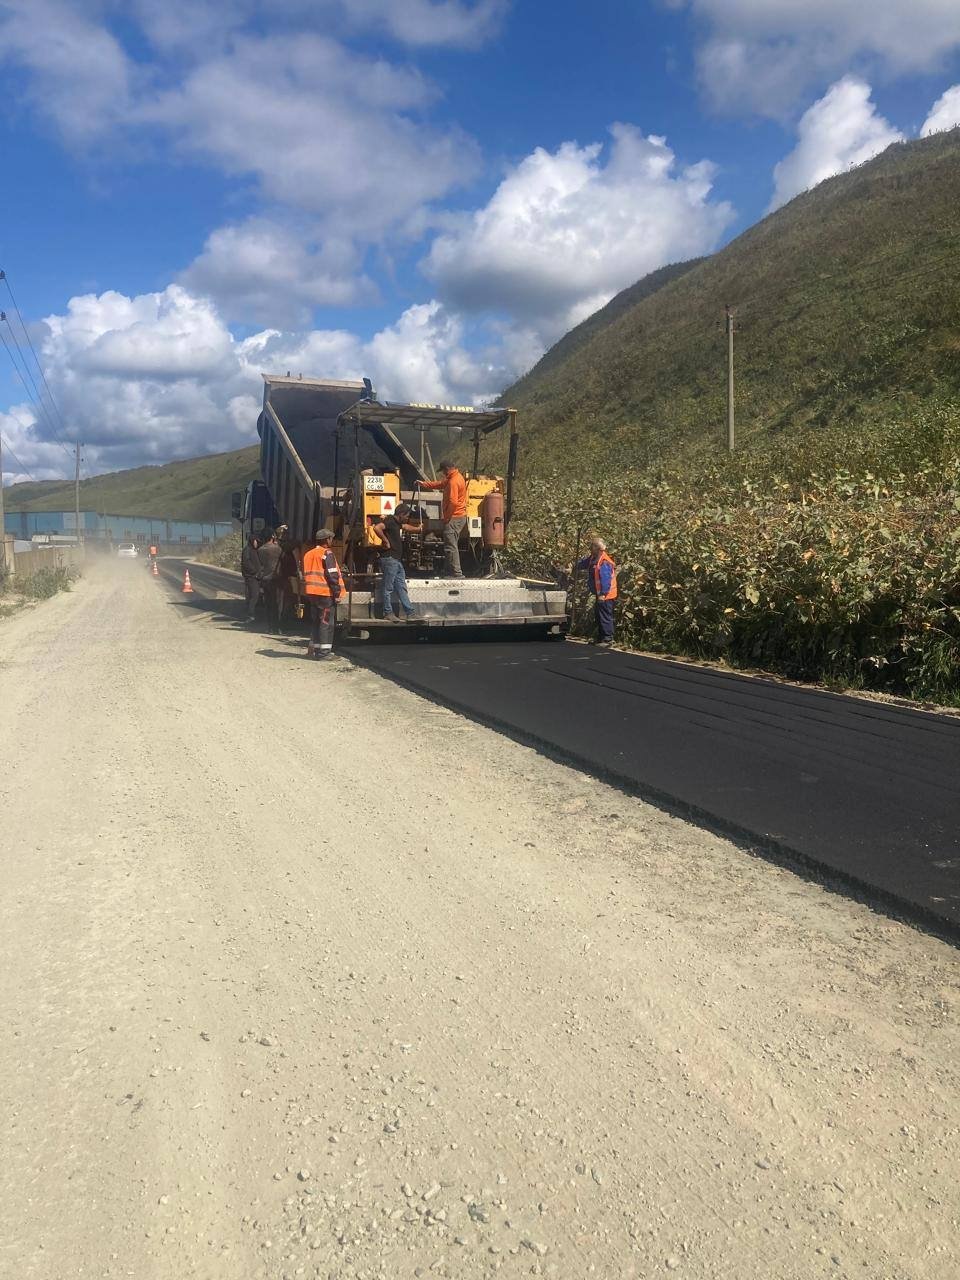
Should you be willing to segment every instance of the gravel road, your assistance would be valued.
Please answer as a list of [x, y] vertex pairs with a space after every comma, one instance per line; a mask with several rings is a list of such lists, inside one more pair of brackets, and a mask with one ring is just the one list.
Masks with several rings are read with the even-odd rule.
[[960, 965], [957, 951], [428, 703], [343, 659], [322, 668], [305, 662], [300, 639], [276, 640], [239, 629], [232, 606], [191, 607], [134, 563], [95, 564], [76, 590], [0, 624], [0, 1029], [0, 1273], [20, 1280], [128, 1276], [143, 1280], [520, 1275], [808, 1280], [815, 1277], [956, 1280], [959, 1194]]

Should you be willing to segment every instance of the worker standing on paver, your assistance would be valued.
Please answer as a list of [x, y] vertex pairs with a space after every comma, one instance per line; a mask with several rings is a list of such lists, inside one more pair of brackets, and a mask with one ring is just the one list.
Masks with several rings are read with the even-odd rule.
[[611, 647], [614, 637], [614, 603], [618, 595], [617, 573], [615, 563], [608, 553], [605, 541], [596, 536], [591, 542], [591, 554], [578, 561], [576, 568], [587, 570], [589, 589], [595, 597], [594, 612], [597, 634], [594, 643], [601, 647]]
[[403, 563], [403, 531], [418, 532], [420, 526], [407, 522], [412, 510], [407, 504], [399, 504], [394, 515], [388, 515], [379, 523], [373, 524], [373, 530], [384, 545], [379, 562], [382, 575], [382, 598], [384, 619], [400, 622], [399, 614], [395, 612], [394, 596], [395, 594], [407, 620], [413, 617], [414, 609], [408, 593], [405, 569]]
[[316, 546], [303, 556], [303, 574], [304, 592], [311, 604], [311, 634], [307, 652], [307, 657], [323, 659], [331, 657], [335, 630], [337, 602], [345, 592], [342, 573], [330, 545], [333, 538], [332, 531], [320, 528], [315, 535]]
[[271, 530], [265, 530], [263, 541], [257, 550], [261, 566], [261, 587], [264, 597], [268, 631], [271, 635], [279, 632], [279, 576], [282, 551], [277, 539], [277, 535]]
[[256, 606], [259, 600], [260, 592], [261, 567], [258, 549], [258, 541], [256, 535], [251, 531], [241, 554], [241, 571], [244, 582], [246, 602], [246, 621], [254, 622]]
[[443, 490], [442, 512], [443, 540], [449, 577], [463, 578], [459, 549], [459, 541], [466, 524], [467, 510], [467, 488], [465, 479], [455, 464], [447, 460], [439, 464], [444, 477], [436, 481], [421, 481], [419, 487], [425, 490]]

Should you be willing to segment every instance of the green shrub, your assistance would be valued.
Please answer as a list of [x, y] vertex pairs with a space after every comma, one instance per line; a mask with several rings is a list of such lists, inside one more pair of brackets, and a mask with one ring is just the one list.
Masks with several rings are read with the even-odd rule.
[[551, 476], [534, 477], [522, 485], [509, 551], [511, 565], [524, 572], [543, 575], [568, 565], [594, 530], [606, 538], [620, 569], [619, 636], [627, 644], [658, 651], [716, 659], [788, 675], [960, 704], [960, 413], [949, 405], [859, 435], [849, 429], [805, 435], [778, 452], [770, 448], [675, 471], [632, 471], [612, 464], [583, 484]]
[[78, 576], [78, 571], [72, 567], [58, 566], [44, 566], [31, 574], [15, 580], [16, 591], [26, 599], [39, 600], [47, 599], [62, 591], [68, 591]]
[[238, 530], [224, 536], [209, 546], [203, 548], [196, 558], [205, 563], [224, 568], [239, 569], [241, 555], [243, 544], [243, 536]]

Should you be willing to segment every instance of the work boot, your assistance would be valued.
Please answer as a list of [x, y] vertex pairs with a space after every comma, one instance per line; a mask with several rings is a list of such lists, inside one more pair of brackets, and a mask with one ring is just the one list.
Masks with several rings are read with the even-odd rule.
[[612, 638], [608, 639], [602, 639], [597, 642], [597, 647], [604, 648], [611, 648], [613, 645], [613, 639]]

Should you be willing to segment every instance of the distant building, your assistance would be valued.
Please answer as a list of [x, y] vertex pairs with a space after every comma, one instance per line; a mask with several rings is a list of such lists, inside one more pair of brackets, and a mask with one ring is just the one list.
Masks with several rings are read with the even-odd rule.
[[[231, 521], [203, 522], [81, 511], [80, 524], [84, 540], [107, 543], [131, 542], [143, 545], [154, 543], [164, 548], [206, 545], [231, 532], [234, 526]], [[39, 537], [74, 536], [76, 532], [75, 511], [26, 511], [6, 510], [4, 520], [5, 532], [27, 542]]]

